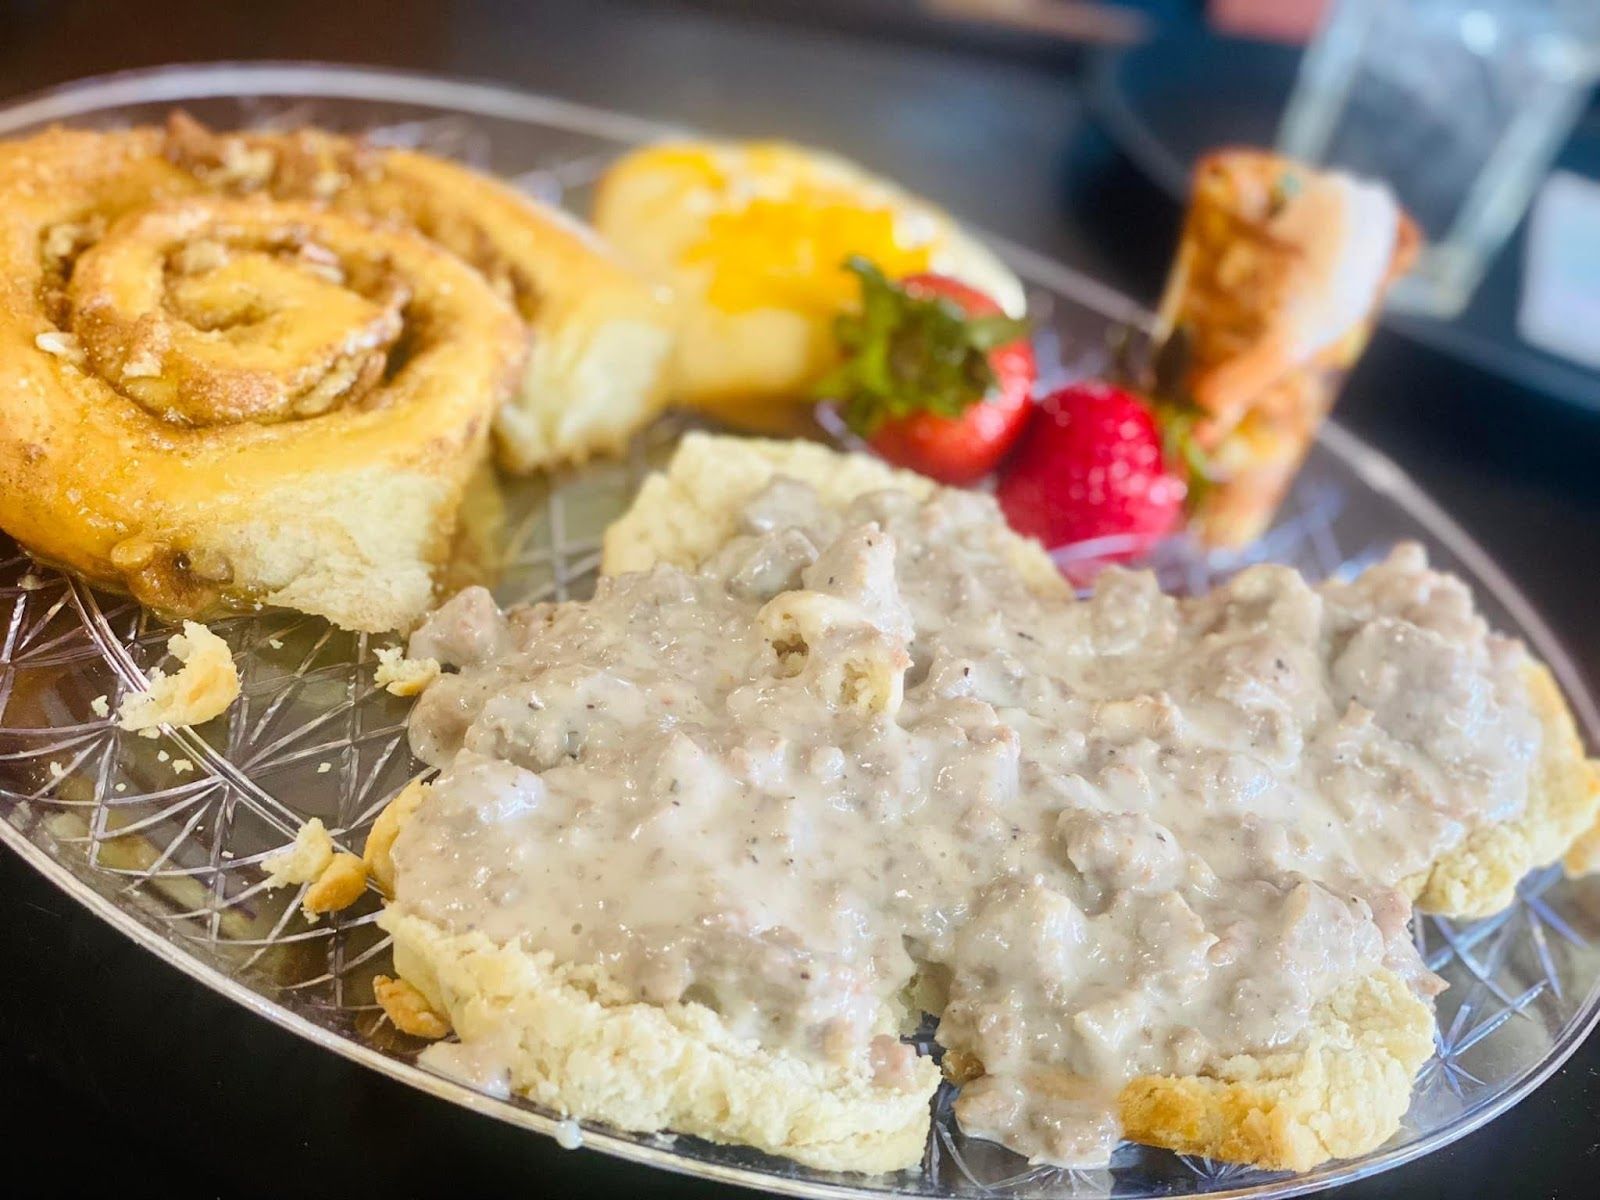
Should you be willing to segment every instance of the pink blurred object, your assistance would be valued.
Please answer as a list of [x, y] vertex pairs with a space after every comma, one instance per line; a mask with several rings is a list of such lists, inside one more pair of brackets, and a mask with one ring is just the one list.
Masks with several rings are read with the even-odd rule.
[[1304, 45], [1314, 35], [1331, 0], [1208, 0], [1208, 20], [1219, 33], [1248, 38]]
[[1139, 12], [1089, 0], [920, 0], [921, 7], [932, 15], [951, 20], [1000, 26], [1075, 42], [1115, 45], [1130, 45], [1144, 40], [1149, 32], [1147, 19]]

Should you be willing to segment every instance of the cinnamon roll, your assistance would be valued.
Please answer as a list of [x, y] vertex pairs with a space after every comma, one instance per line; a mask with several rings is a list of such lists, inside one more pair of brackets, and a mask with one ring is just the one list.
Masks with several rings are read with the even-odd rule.
[[198, 617], [231, 607], [281, 604], [366, 632], [408, 627], [429, 607], [467, 479], [482, 461], [498, 414], [506, 462], [526, 468], [578, 457], [621, 440], [659, 404], [654, 368], [667, 343], [654, 298], [579, 229], [464, 168], [323, 133], [217, 135], [179, 117], [166, 128], [99, 133], [58, 130], [0, 147], [0, 526], [36, 555], [173, 616]]
[[164, 149], [169, 159], [214, 189], [326, 204], [336, 211], [412, 228], [476, 268], [517, 311], [529, 328], [532, 343], [520, 385], [498, 415], [496, 428], [500, 465], [519, 473], [585, 458], [616, 449], [663, 406], [673, 327], [668, 296], [627, 268], [591, 230], [564, 214], [541, 206], [497, 181], [448, 161], [408, 150], [388, 149], [312, 128], [288, 133], [215, 133], [180, 113], [169, 121]]

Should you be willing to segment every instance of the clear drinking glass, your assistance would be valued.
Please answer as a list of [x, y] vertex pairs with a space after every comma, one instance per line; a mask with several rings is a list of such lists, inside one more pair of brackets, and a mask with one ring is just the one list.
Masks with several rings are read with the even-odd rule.
[[1576, 119], [1600, 68], [1600, 0], [1337, 0], [1305, 57], [1279, 132], [1279, 149], [1295, 157], [1386, 180], [1423, 229], [1429, 242], [1416, 268], [1391, 293], [1395, 307], [1440, 316], [1456, 315], [1470, 298], [1491, 256], [1517, 222]]

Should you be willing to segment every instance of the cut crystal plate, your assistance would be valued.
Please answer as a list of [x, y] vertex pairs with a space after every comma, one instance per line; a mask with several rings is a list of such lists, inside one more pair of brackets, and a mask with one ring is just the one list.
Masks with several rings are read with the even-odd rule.
[[[354, 635], [290, 612], [267, 612], [218, 622], [242, 671], [243, 695], [222, 721], [149, 739], [123, 733], [103, 714], [166, 662], [167, 629], [126, 598], [99, 593], [32, 562], [0, 534], [0, 839], [99, 916], [208, 986], [326, 1048], [449, 1100], [571, 1143], [573, 1125], [526, 1101], [490, 1097], [415, 1064], [420, 1044], [390, 1028], [373, 1002], [370, 978], [389, 966], [374, 897], [320, 925], [305, 922], [291, 890], [267, 892], [261, 862], [310, 817], [321, 817], [342, 847], [359, 850], [373, 816], [417, 769], [403, 736], [406, 704], [374, 686], [375, 652], [393, 640]], [[1513, 908], [1482, 922], [1420, 919], [1414, 934], [1429, 966], [1451, 984], [1440, 1000], [1438, 1053], [1422, 1070], [1403, 1129], [1378, 1151], [1298, 1175], [1269, 1173], [1125, 1145], [1105, 1171], [1036, 1167], [995, 1145], [962, 1137], [942, 1094], [921, 1169], [877, 1177], [821, 1174], [750, 1150], [584, 1125], [581, 1139], [593, 1149], [689, 1174], [800, 1196], [1288, 1196], [1373, 1174], [1441, 1147], [1502, 1112], [1553, 1072], [1592, 1028], [1600, 998], [1600, 881], [1566, 881], [1552, 868], [1527, 879]], [[221, 65], [130, 73], [68, 86], [0, 109], [0, 136], [16, 136], [55, 122], [102, 128], [162, 120], [175, 104], [222, 128], [318, 125], [425, 148], [500, 174], [537, 197], [582, 211], [596, 173], [625, 146], [672, 132], [657, 124], [492, 86], [398, 73], [287, 64]], [[1171, 551], [1155, 564], [1168, 588], [1196, 591], [1251, 560], [1288, 562], [1313, 578], [1354, 571], [1403, 538], [1425, 543], [1435, 563], [1469, 578], [1490, 621], [1525, 638], [1559, 675], [1592, 747], [1600, 741], [1594, 704], [1571, 660], [1508, 577], [1395, 466], [1335, 424], [1325, 430], [1274, 529], [1246, 556], [1225, 559]], [[637, 437], [627, 457], [506, 487], [498, 594], [502, 602], [583, 597], [594, 584], [601, 530], [624, 509], [644, 472], [666, 459], [682, 425], [670, 418]], [[1133, 303], [1069, 270], [1014, 247], [1001, 247], [1028, 283], [1046, 384], [1102, 368], [1108, 328], [1145, 319]]]

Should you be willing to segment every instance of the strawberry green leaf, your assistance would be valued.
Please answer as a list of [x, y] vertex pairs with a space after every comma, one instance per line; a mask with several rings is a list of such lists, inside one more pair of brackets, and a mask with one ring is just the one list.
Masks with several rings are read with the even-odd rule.
[[814, 390], [819, 398], [836, 402], [852, 431], [867, 437], [886, 421], [924, 411], [950, 418], [958, 417], [970, 406], [983, 400], [997, 381], [988, 354], [1026, 336], [1026, 323], [1006, 316], [971, 316], [951, 299], [914, 296], [890, 280], [871, 262], [857, 255], [843, 265], [861, 280], [860, 310], [839, 316], [834, 330], [843, 360], [819, 381]]

